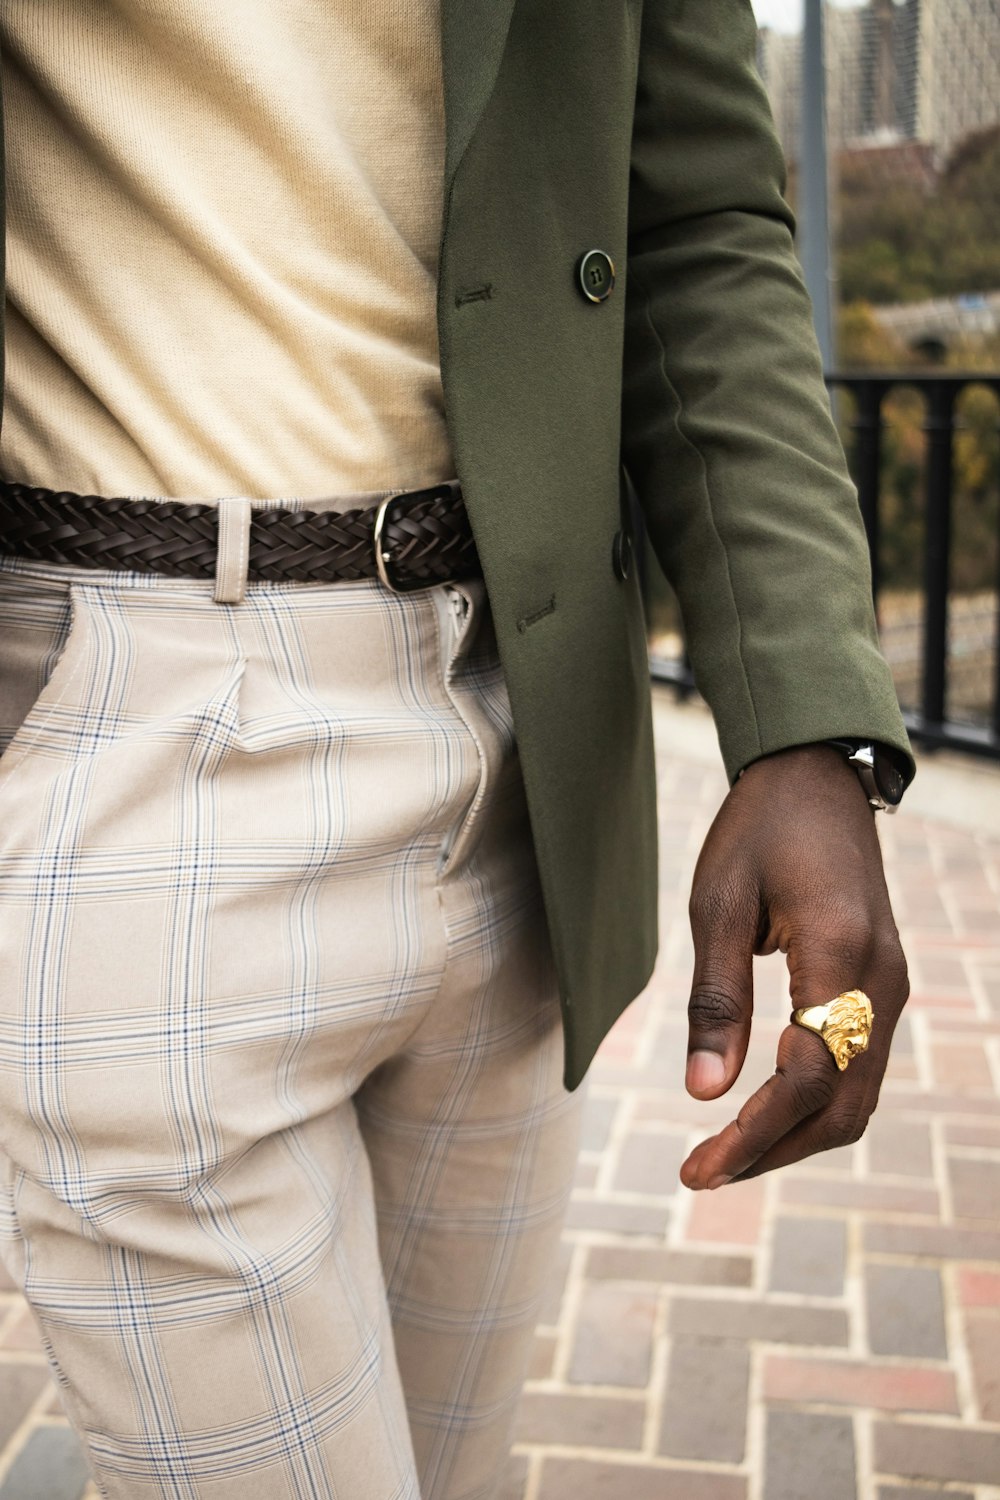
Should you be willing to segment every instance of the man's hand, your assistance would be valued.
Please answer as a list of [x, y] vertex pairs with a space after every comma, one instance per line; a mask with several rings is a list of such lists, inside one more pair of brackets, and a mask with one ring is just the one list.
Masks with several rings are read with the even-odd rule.
[[779, 1036], [776, 1073], [748, 1099], [733, 1122], [694, 1149], [681, 1168], [682, 1183], [695, 1190], [747, 1178], [859, 1138], [877, 1102], [893, 1031], [909, 992], [906, 968], [886, 889], [873, 812], [852, 767], [834, 747], [816, 744], [781, 751], [751, 764], [731, 790], [707, 836], [696, 867], [690, 907], [696, 961], [689, 1016], [687, 1088], [696, 1098], [714, 1099], [730, 1088], [743, 1066], [752, 1022], [752, 954], [787, 953], [792, 1007], [827, 1003], [844, 990], [862, 988], [871, 998], [875, 1017], [868, 1049], [840, 1072], [821, 1037], [792, 1023]]

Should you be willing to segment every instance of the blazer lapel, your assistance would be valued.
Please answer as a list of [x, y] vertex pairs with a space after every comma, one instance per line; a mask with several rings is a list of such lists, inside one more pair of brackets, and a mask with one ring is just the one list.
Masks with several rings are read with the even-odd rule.
[[516, 0], [441, 0], [442, 54], [446, 135], [445, 184], [450, 185], [492, 91], [509, 29]]

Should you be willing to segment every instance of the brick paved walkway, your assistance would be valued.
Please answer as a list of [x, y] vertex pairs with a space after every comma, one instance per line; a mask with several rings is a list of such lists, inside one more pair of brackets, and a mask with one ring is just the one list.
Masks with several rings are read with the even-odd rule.
[[[664, 753], [661, 762], [663, 937], [657, 975], [608, 1040], [592, 1072], [585, 1146], [562, 1259], [539, 1334], [505, 1500], [929, 1500], [1000, 1500], [1000, 826], [974, 833], [908, 811], [881, 824], [894, 901], [911, 967], [913, 990], [877, 1115], [862, 1143], [753, 1182], [695, 1196], [678, 1185], [677, 1169], [691, 1142], [728, 1119], [742, 1094], [710, 1106], [683, 1094], [684, 1012], [691, 958], [685, 907], [693, 860], [725, 784], [716, 766]], [[12, 1290], [0, 1294], [0, 1500], [91, 1500], [79, 1451], [62, 1418], [29, 1317]], [[780, 957], [758, 962], [758, 1013], [745, 1074], [748, 1092], [771, 1072], [776, 1037], [788, 1013]]]

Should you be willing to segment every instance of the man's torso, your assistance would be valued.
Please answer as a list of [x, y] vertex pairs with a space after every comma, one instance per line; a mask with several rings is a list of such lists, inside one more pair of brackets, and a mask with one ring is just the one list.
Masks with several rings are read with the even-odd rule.
[[426, 485], [454, 474], [441, 391], [435, 308], [444, 152], [438, 0], [287, 0], [244, 0], [218, 8], [203, 0], [46, 0], [11, 0], [2, 19], [8, 194], [7, 391], [1, 467], [5, 476], [62, 489], [207, 498], [228, 493], [305, 496]]

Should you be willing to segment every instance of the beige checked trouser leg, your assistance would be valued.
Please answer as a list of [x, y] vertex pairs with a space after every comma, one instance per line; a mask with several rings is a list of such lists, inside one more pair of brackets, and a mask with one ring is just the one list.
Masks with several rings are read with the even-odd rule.
[[484, 588], [480, 580], [395, 596], [373, 581], [334, 585], [213, 583], [23, 562], [1, 556], [0, 569], [0, 983], [0, 1243], [37, 1316], [70, 1417], [82, 1435], [101, 1494], [127, 1500], [487, 1500], [501, 1475], [539, 1303], [550, 1272], [576, 1153], [580, 1094], [564, 1091], [558, 1000], [510, 715]]

